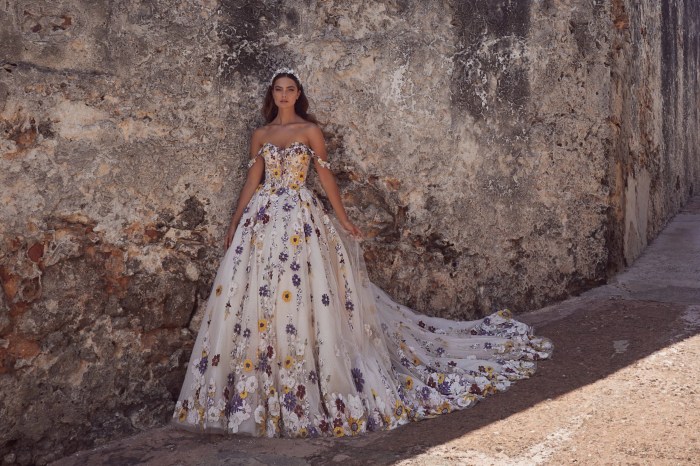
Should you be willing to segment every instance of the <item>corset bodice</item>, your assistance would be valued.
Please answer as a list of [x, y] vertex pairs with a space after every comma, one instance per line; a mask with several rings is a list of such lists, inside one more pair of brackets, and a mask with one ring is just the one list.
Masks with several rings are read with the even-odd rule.
[[329, 163], [323, 160], [307, 145], [300, 142], [294, 142], [285, 149], [269, 142], [264, 144], [256, 155], [263, 158], [265, 163], [265, 184], [273, 188], [281, 188], [298, 189], [305, 184], [311, 159], [316, 157], [321, 165], [328, 168]]

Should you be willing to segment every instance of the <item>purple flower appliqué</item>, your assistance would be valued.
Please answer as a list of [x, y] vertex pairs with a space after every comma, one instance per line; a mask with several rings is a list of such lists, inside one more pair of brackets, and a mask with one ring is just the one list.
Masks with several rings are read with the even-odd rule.
[[300, 277], [296, 274], [294, 274], [292, 278], [292, 282], [294, 286], [300, 286], [301, 282], [301, 281]]
[[207, 356], [203, 356], [197, 366], [201, 374], [204, 374], [207, 368], [208, 364], [208, 358]]
[[293, 411], [296, 405], [296, 398], [293, 392], [290, 391], [284, 395], [284, 399], [283, 404], [285, 408], [289, 411]]
[[240, 397], [238, 393], [235, 393], [232, 398], [231, 398], [227, 404], [226, 408], [227, 414], [228, 414], [240, 411], [242, 409], [243, 401], [241, 397]]
[[354, 385], [358, 392], [362, 392], [363, 391], [364, 381], [361, 370], [358, 368], [352, 368], [351, 372], [353, 379]]
[[279, 260], [283, 262], [287, 261], [288, 257], [288, 254], [285, 252], [281, 252], [279, 255]]
[[295, 261], [290, 264], [290, 269], [293, 271], [298, 271], [300, 268], [300, 264]]
[[449, 382], [445, 381], [442, 383], [438, 384], [437, 388], [440, 393], [444, 395], [449, 395], [450, 393], [450, 387]]
[[324, 293], [321, 300], [324, 305], [327, 306], [329, 305], [330, 301], [329, 297], [328, 295]]
[[268, 285], [264, 285], [259, 288], [259, 295], [265, 297], [269, 297], [271, 294]]
[[294, 325], [292, 324], [287, 324], [286, 329], [286, 333], [292, 335], [296, 335], [297, 331]]

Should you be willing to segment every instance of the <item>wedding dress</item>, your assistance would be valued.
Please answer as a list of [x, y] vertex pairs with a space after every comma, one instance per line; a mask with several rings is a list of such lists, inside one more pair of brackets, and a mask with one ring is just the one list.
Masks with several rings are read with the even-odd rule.
[[219, 267], [173, 415], [173, 422], [184, 428], [264, 436], [307, 437], [330, 435], [341, 436], [396, 427], [405, 423], [472, 406], [483, 397], [506, 389], [516, 380], [530, 376], [536, 369], [536, 360], [549, 357], [553, 346], [547, 338], [533, 337], [531, 327], [512, 318], [507, 310], [477, 320], [460, 322], [422, 315], [397, 303], [368, 279], [359, 245], [324, 210], [319, 200], [305, 185], [310, 162], [315, 158], [324, 167], [329, 166], [304, 143], [296, 142], [285, 148], [266, 143], [255, 156], [265, 159], [265, 179], [251, 199]]

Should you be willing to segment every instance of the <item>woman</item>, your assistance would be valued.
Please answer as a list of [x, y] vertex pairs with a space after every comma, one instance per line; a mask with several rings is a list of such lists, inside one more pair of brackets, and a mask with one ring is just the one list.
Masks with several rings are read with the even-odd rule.
[[[357, 239], [362, 233], [347, 217], [327, 157], [322, 131], [308, 113], [308, 102], [298, 76], [291, 68], [275, 71], [262, 110], [269, 124], [252, 133], [248, 174], [225, 240], [226, 251], [216, 277], [172, 420], [182, 427], [265, 436], [302, 437], [328, 435], [342, 436], [383, 429], [473, 405], [486, 395], [507, 389], [512, 382], [535, 372], [535, 360], [548, 357], [553, 347], [547, 339], [531, 337], [531, 328], [502, 311], [477, 321], [459, 322], [425, 316], [392, 301], [390, 297], [368, 280]], [[312, 160], [338, 221], [325, 213], [320, 202], [304, 184]]]

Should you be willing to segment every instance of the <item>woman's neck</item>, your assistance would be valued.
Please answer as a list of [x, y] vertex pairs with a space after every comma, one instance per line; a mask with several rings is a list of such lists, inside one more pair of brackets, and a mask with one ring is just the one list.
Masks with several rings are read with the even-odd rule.
[[292, 123], [298, 122], [298, 116], [295, 111], [293, 107], [289, 107], [287, 108], [278, 108], [278, 114], [276, 119], [280, 125], [286, 125]]

